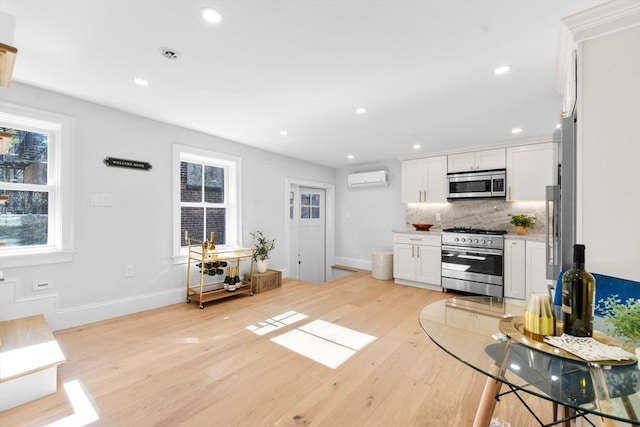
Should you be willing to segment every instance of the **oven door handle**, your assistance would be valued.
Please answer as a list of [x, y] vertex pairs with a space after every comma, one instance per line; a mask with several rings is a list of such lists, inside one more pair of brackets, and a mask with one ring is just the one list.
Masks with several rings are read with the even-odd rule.
[[493, 255], [503, 255], [503, 251], [498, 249], [486, 249], [472, 248], [466, 247], [468, 248], [453, 246], [449, 246], [443, 245], [441, 250], [445, 250], [459, 253], [462, 252], [469, 254]]

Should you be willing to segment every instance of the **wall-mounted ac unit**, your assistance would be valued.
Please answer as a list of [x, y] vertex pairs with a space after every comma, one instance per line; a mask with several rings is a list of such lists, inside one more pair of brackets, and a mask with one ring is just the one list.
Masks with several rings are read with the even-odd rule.
[[376, 171], [356, 173], [350, 174], [347, 177], [348, 186], [351, 188], [361, 188], [365, 187], [386, 186], [388, 185], [388, 172], [385, 170], [379, 170], [381, 171]]

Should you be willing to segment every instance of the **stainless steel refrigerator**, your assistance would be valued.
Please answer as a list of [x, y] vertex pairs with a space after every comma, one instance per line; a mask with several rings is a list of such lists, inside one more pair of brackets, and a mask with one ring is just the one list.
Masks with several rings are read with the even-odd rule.
[[548, 280], [556, 280], [561, 272], [572, 267], [572, 248], [575, 241], [576, 215], [576, 117], [562, 118], [561, 127], [555, 131], [553, 136], [554, 142], [558, 143], [557, 185], [546, 186], [546, 225], [547, 253], [546, 276]]

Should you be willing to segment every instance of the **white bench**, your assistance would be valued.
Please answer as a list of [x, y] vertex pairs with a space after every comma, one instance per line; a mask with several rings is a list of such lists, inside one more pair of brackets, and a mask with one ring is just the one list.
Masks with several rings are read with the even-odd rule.
[[38, 315], [18, 319], [0, 322], [0, 412], [56, 392], [57, 388], [57, 366], [67, 361], [42, 315]]

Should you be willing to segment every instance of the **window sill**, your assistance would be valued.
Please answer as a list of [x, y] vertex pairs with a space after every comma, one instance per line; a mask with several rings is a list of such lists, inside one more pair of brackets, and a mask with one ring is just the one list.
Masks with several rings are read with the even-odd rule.
[[2, 260], [1, 264], [3, 268], [19, 267], [58, 263], [71, 262], [76, 251], [75, 249], [59, 250], [45, 249], [47, 250], [33, 251], [0, 251], [0, 256]]

